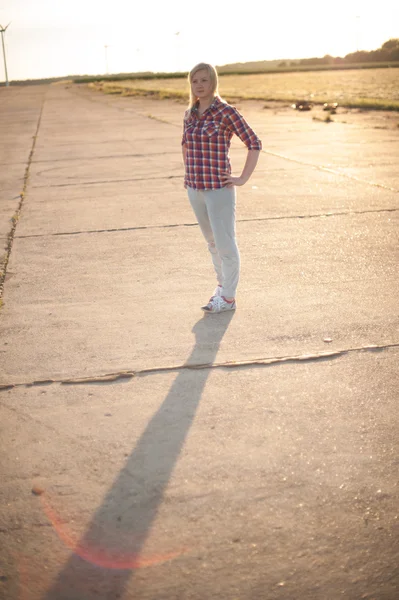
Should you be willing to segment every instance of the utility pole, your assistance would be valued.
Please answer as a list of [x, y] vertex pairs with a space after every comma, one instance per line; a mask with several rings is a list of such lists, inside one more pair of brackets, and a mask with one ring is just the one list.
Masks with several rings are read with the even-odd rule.
[[108, 55], [107, 51], [108, 49], [108, 45], [104, 45], [105, 53], [106, 72], [107, 75], [109, 73], [108, 64]]
[[176, 71], [179, 71], [180, 69], [180, 58], [179, 39], [180, 31], [179, 31], [174, 34], [176, 37]]
[[357, 15], [356, 18], [356, 50], [358, 53], [359, 49], [359, 42], [360, 24], [360, 15]]
[[6, 86], [9, 86], [8, 75], [7, 71], [6, 56], [5, 46], [4, 37], [6, 31], [10, 24], [10, 23], [5, 27], [4, 28], [1, 24], [0, 26], [0, 30], [2, 38], [3, 57], [4, 61], [5, 77], [6, 82]]

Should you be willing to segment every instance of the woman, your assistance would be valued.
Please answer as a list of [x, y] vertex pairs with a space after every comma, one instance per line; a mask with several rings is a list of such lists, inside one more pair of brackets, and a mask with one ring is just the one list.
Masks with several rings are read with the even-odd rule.
[[[207, 305], [201, 309], [209, 313], [217, 313], [236, 308], [235, 296], [239, 278], [240, 260], [235, 233], [235, 207], [236, 201], [235, 186], [242, 186], [248, 181], [255, 168], [262, 145], [260, 140], [239, 112], [220, 98], [218, 91], [218, 79], [216, 70], [212, 65], [201, 63], [193, 68], [188, 77], [190, 85], [190, 104], [185, 114], [182, 144], [185, 173], [184, 185], [187, 190], [189, 199], [211, 254], [217, 278], [218, 284]], [[248, 152], [246, 161], [240, 177], [232, 176], [229, 155], [230, 144], [233, 134], [237, 135], [247, 147]]]

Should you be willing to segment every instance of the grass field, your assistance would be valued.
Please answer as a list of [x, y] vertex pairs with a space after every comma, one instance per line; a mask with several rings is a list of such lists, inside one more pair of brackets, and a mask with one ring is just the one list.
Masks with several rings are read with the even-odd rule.
[[[337, 102], [342, 106], [374, 109], [399, 110], [399, 67], [387, 68], [293, 72], [266, 73], [246, 75], [220, 75], [220, 95], [230, 101], [240, 99], [252, 99], [285, 101], [292, 102], [299, 99], [312, 101], [316, 103]], [[111, 81], [94, 82], [89, 85], [106, 93], [129, 95], [152, 95], [163, 98], [174, 98], [186, 101], [188, 97], [186, 80], [181, 78], [163, 79]]]

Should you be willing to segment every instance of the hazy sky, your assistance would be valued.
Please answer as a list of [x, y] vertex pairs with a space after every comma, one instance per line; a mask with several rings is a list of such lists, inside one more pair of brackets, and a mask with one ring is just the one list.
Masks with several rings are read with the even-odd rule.
[[[342, 56], [358, 49], [373, 50], [390, 38], [399, 36], [399, 3], [392, 0], [314, 0], [275, 2], [264, 0], [218, 0], [195, 3], [188, 0], [0, 0], [0, 24], [4, 27], [11, 21], [5, 36], [9, 80], [83, 74], [94, 74], [145, 71], [186, 71], [202, 60], [218, 65], [234, 62], [320, 56], [327, 54]], [[4, 80], [4, 66], [0, 60], [0, 80]]]

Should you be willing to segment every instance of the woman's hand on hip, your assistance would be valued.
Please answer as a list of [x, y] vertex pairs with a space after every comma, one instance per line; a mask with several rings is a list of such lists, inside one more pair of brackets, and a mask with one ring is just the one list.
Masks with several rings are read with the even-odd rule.
[[238, 177], [235, 177], [228, 173], [223, 173], [221, 176], [221, 180], [224, 186], [230, 188], [234, 186], [241, 186], [245, 184], [247, 180], [243, 177], [242, 176]]

